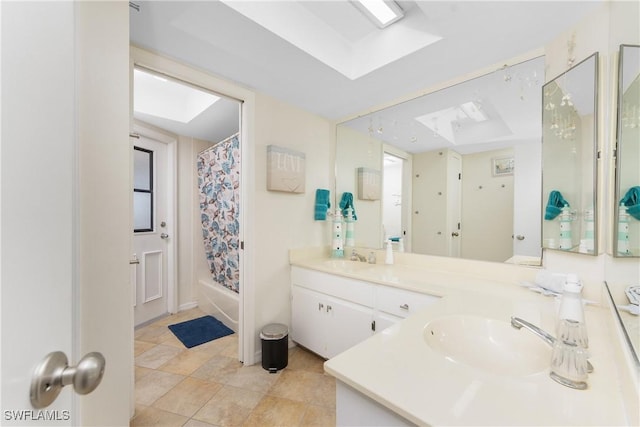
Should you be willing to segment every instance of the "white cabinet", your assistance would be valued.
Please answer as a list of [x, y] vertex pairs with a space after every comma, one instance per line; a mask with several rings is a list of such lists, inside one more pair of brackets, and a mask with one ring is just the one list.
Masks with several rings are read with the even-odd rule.
[[292, 290], [292, 340], [326, 358], [330, 358], [359, 343], [371, 335], [371, 324], [373, 311], [371, 308], [349, 302], [298, 286], [293, 285]]
[[438, 301], [439, 297], [378, 284], [371, 283], [293, 266], [291, 271], [292, 289], [292, 301], [291, 340], [326, 358], [330, 358], [365, 340], [375, 332], [381, 331], [428, 305]]

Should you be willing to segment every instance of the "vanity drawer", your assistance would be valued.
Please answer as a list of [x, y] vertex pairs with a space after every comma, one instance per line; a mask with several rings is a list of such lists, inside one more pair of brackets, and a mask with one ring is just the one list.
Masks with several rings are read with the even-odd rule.
[[380, 311], [405, 318], [425, 307], [438, 301], [440, 298], [436, 296], [386, 286], [381, 286], [377, 288], [376, 297], [376, 308]]
[[318, 292], [368, 307], [374, 308], [374, 286], [370, 283], [317, 271], [292, 266], [291, 271], [291, 284], [303, 287]]

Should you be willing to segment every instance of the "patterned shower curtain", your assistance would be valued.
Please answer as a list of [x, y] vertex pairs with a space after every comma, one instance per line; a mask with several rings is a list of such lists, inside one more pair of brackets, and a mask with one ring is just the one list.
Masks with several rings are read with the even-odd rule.
[[201, 219], [206, 257], [214, 281], [239, 294], [239, 209], [240, 155], [238, 135], [235, 135], [200, 153], [197, 159], [197, 166]]

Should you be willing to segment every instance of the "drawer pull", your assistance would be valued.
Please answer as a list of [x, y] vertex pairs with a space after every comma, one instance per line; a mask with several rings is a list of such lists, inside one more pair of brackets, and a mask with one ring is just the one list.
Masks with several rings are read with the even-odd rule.
[[400, 308], [405, 310], [409, 310], [409, 305], [405, 303], [406, 304], [400, 305]]

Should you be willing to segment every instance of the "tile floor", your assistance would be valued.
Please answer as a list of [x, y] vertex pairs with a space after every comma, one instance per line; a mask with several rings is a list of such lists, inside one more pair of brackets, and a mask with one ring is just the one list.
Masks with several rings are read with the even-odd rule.
[[168, 330], [167, 325], [203, 316], [203, 312], [196, 308], [161, 319], [135, 331], [135, 388], [136, 410], [130, 426], [186, 426], [190, 427], [229, 426], [335, 426], [335, 379], [323, 372], [323, 359], [300, 347], [290, 349], [287, 368], [271, 375], [259, 365], [244, 367], [237, 359], [237, 334], [231, 335], [188, 349]]

